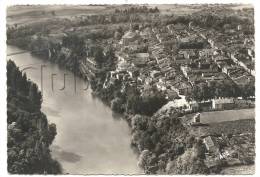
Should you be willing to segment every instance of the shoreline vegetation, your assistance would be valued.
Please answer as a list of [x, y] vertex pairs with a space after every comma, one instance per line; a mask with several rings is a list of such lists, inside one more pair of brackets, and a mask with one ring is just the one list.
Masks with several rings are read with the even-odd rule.
[[60, 174], [62, 171], [60, 164], [55, 160], [51, 156], [49, 147], [52, 143], [57, 133], [55, 124], [49, 124], [46, 115], [41, 112], [42, 95], [36, 84], [28, 80], [25, 74], [22, 73], [12, 60], [8, 60], [7, 65], [7, 106], [8, 140], [7, 144], [8, 150], [7, 149], [8, 159], [7, 161], [8, 165], [8, 172], [12, 174]]
[[[29, 51], [34, 54], [68, 69], [86, 79], [80, 68], [81, 64], [86, 57], [93, 57], [100, 70], [93, 75], [88, 73], [88, 78], [94, 95], [98, 97], [111, 108], [114, 112], [121, 113], [128, 123], [132, 130], [132, 145], [138, 149], [139, 155], [138, 165], [143, 169], [145, 174], [218, 174], [225, 165], [221, 160], [212, 169], [205, 165], [206, 151], [203, 141], [203, 137], [196, 136], [190, 133], [189, 127], [183, 125], [180, 117], [183, 116], [183, 110], [176, 108], [172, 108], [164, 109], [164, 106], [168, 101], [163, 93], [156, 88], [152, 87], [141, 93], [137, 87], [137, 77], [139, 76], [139, 70], [133, 71], [133, 76], [136, 80], [132, 85], [123, 84], [123, 79], [118, 79], [112, 80], [111, 73], [115, 70], [116, 58], [116, 54], [112, 44], [106, 43], [99, 45], [103, 39], [105, 41], [111, 38], [118, 40], [128, 28], [124, 25], [115, 29], [116, 33], [110, 32], [114, 30], [107, 29], [103, 32], [90, 32], [84, 36], [77, 34], [73, 34], [73, 29], [65, 35], [56, 38], [60, 40], [55, 40], [51, 37], [47, 37], [49, 33], [48, 25], [53, 25], [51, 21], [46, 24], [38, 25], [32, 25], [9, 28], [7, 32], [7, 44], [16, 46]], [[182, 23], [186, 25], [190, 22], [190, 18], [201, 26], [208, 26], [217, 30], [221, 30], [217, 25], [210, 23], [214, 21], [207, 18], [206, 22], [211, 24], [200, 24], [198, 17], [187, 17], [183, 16], [171, 18], [174, 20], [162, 21], [161, 23], [158, 14], [159, 10], [155, 8], [151, 10], [144, 8], [144, 12], [138, 10], [137, 17], [131, 21], [137, 25], [131, 28], [139, 28], [137, 23], [140, 23], [139, 15], [143, 13], [151, 13], [152, 18], [156, 19], [152, 25], [156, 26], [163, 25], [159, 23], [169, 24], [174, 23]], [[73, 24], [74, 27], [84, 26], [86, 25], [109, 24], [106, 20], [105, 15], [97, 15]], [[119, 14], [113, 23], [124, 23], [130, 21], [130, 14], [136, 13], [136, 10], [122, 11], [119, 10], [114, 13]], [[224, 20], [232, 22], [232, 18], [223, 17], [218, 19], [218, 23], [222, 24]], [[72, 21], [61, 20], [59, 23], [68, 27]], [[231, 90], [232, 94], [237, 95], [237, 90]], [[145, 47], [138, 52], [148, 51]], [[149, 21], [149, 17], [145, 16], [145, 20]], [[245, 93], [245, 97], [253, 93]], [[195, 92], [194, 98], [199, 97]], [[241, 19], [236, 19], [235, 23]], [[216, 18], [214, 15], [209, 17]]]

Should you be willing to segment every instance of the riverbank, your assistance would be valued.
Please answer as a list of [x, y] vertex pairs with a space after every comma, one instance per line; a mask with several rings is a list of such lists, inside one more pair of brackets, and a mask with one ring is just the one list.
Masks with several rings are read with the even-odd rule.
[[53, 141], [57, 133], [55, 124], [49, 124], [46, 115], [41, 110], [42, 96], [36, 84], [28, 80], [16, 66], [14, 62], [9, 60], [7, 63], [7, 112], [8, 134], [7, 152], [8, 158], [8, 172], [12, 174], [58, 174], [62, 173], [62, 169], [59, 163], [51, 157], [50, 150], [49, 148]]
[[[114, 115], [109, 107], [96, 97], [91, 94], [91, 89], [84, 90], [88, 85], [81, 77], [76, 76], [76, 93], [74, 90], [74, 84], [75, 82], [73, 73], [45, 59], [36, 57], [28, 53], [24, 53], [10, 57], [22, 69], [29, 65], [34, 67], [34, 69], [29, 69], [25, 71], [29, 78], [40, 86], [41, 82], [40, 69], [40, 65], [47, 65], [43, 69], [43, 103], [42, 110], [48, 117], [50, 122], [57, 124], [57, 135], [51, 147], [51, 153], [54, 158], [59, 161], [64, 169], [63, 173], [76, 174], [140, 174], [144, 173], [137, 167], [137, 155], [131, 147], [131, 130], [121, 115]], [[16, 47], [8, 46], [8, 53], [19, 51]], [[50, 78], [52, 73], [56, 73], [54, 80], [53, 91]], [[63, 91], [59, 89], [64, 87], [64, 73], [66, 73], [66, 87]]]

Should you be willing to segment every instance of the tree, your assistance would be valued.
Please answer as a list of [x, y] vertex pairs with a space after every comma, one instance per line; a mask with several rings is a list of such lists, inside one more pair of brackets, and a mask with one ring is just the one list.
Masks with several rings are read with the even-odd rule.
[[116, 40], [120, 40], [122, 36], [122, 34], [118, 31], [117, 30], [114, 34], [114, 37]]
[[38, 91], [38, 88], [36, 84], [35, 83], [31, 83], [30, 86], [29, 90], [29, 94], [28, 96], [32, 104], [31, 107], [32, 105], [32, 111], [39, 111], [41, 107], [42, 100], [42, 96], [40, 91]]
[[100, 47], [96, 47], [94, 50], [94, 54], [93, 54], [96, 61], [100, 66], [102, 63], [104, 63], [105, 60], [103, 59], [105, 59], [103, 53], [103, 49]]
[[151, 152], [148, 150], [143, 150], [140, 155], [139, 157], [138, 164], [139, 167], [144, 169], [144, 172], [146, 172], [146, 168], [148, 167], [149, 156], [150, 158]]
[[[20, 85], [21, 76], [21, 74], [13, 61], [9, 60], [7, 64], [7, 86], [8, 86], [14, 90], [14, 92], [16, 92], [18, 88], [17, 89], [18, 85], [17, 82], [19, 82]], [[21, 88], [21, 87], [19, 84], [19, 88]]]
[[28, 95], [29, 89], [27, 79], [26, 73], [24, 73], [21, 77], [21, 78], [18, 82], [18, 86], [20, 90], [24, 95]]
[[156, 91], [157, 92], [152, 92], [152, 93], [147, 95], [147, 94], [142, 96], [141, 103], [141, 108], [142, 106], [141, 113], [143, 114], [151, 116], [152, 115], [165, 104], [167, 103], [167, 101], [164, 95], [160, 92]]
[[86, 49], [84, 40], [77, 35], [73, 34], [73, 35], [64, 36], [62, 39], [62, 44], [63, 46], [68, 48], [72, 50], [72, 52], [76, 54], [77, 56], [81, 57], [85, 57], [86, 55]]
[[242, 97], [246, 99], [250, 97], [250, 96], [254, 97], [255, 95], [255, 84], [254, 80], [251, 80], [251, 81], [242, 87]]
[[146, 130], [147, 126], [147, 120], [146, 116], [142, 116], [138, 114], [136, 114], [136, 115], [132, 117], [131, 121], [131, 125], [132, 129], [137, 130]]
[[41, 92], [38, 90], [37, 85], [27, 80], [26, 75], [21, 72], [12, 61], [8, 61], [7, 66], [7, 83], [8, 87], [7, 98], [7, 112], [8, 134], [8, 161], [7, 159], [8, 167], [8, 172], [15, 174], [32, 174], [55, 173], [53, 174], [61, 173], [61, 168], [57, 161], [53, 160], [50, 155], [49, 146], [53, 140], [56, 134], [56, 128], [55, 124], [51, 124], [48, 128], [47, 118], [40, 110], [42, 99]]
[[111, 102], [111, 109], [116, 112], [122, 113], [123, 111], [123, 106], [122, 108], [123, 102], [123, 100], [122, 99], [117, 97], [118, 98], [113, 99]]
[[50, 145], [53, 141], [56, 135], [57, 135], [56, 124], [52, 123], [49, 125], [49, 133], [48, 134], [49, 136], [48, 141]]
[[51, 14], [54, 16], [56, 16], [56, 12], [55, 11], [51, 11]]
[[141, 100], [140, 99], [140, 95], [139, 97], [140, 93], [136, 90], [136, 88], [131, 86], [131, 87], [126, 86], [126, 99], [127, 97], [126, 104], [126, 109], [128, 113], [138, 114], [140, 111], [140, 104]]

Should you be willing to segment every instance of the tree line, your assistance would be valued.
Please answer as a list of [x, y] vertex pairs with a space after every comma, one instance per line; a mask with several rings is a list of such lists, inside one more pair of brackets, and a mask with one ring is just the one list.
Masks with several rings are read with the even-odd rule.
[[7, 61], [7, 121], [8, 125], [7, 152], [7, 156], [8, 172], [12, 174], [57, 174], [61, 173], [61, 166], [56, 160], [52, 159], [49, 148], [53, 141], [57, 133], [55, 124], [48, 124], [47, 118], [41, 111], [42, 96], [36, 84], [28, 80], [25, 74], [22, 73], [12, 60]]
[[129, 14], [144, 13], [158, 13], [160, 12], [158, 8], [159, 7], [149, 8], [146, 6], [140, 6], [142, 7], [135, 6], [137, 7], [133, 7], [122, 9], [120, 9], [116, 8], [115, 11], [116, 14], [120, 13], [123, 14]]
[[211, 82], [210, 84], [204, 83], [202, 83], [194, 85], [190, 94], [186, 96], [187, 100], [193, 100], [200, 101], [223, 97], [226, 98], [232, 98], [241, 97], [245, 99], [256, 96], [255, 95], [255, 84], [254, 80], [253, 80], [242, 86], [238, 86], [233, 82], [230, 80], [225, 80], [227, 81], [219, 82]]

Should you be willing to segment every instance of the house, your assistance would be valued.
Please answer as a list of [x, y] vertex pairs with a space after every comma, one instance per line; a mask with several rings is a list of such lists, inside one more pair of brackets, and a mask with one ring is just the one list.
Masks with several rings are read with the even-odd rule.
[[165, 110], [173, 108], [183, 108], [183, 109], [188, 111], [189, 110], [189, 106], [185, 99], [181, 98], [183, 99], [175, 99], [172, 101], [170, 101], [161, 108], [161, 110]]
[[124, 45], [129, 45], [129, 44], [134, 42], [135, 41], [139, 38], [139, 35], [135, 32], [130, 30], [130, 31], [127, 32], [123, 35], [121, 40], [120, 43]]
[[177, 31], [182, 31], [186, 29], [184, 28], [188, 28], [186, 26], [180, 23], [176, 23], [178, 24], [173, 24], [167, 25], [167, 29], [168, 29], [170, 33], [173, 33]]
[[189, 102], [190, 109], [194, 111], [198, 111], [199, 109], [199, 105], [196, 101], [193, 101]]
[[217, 64], [213, 63], [210, 61], [197, 61], [195, 62], [190, 64], [190, 67], [194, 74], [195, 73], [207, 73], [211, 72], [216, 73], [214, 72], [219, 72], [219, 66]]
[[184, 58], [189, 59], [190, 57], [190, 52], [187, 50], [180, 50], [178, 54], [182, 55]]
[[253, 78], [253, 76], [252, 76], [247, 73], [248, 74], [245, 74], [235, 78], [233, 77], [230, 78], [238, 85], [238, 86], [243, 87], [249, 83]]
[[14, 129], [16, 126], [17, 125], [16, 122], [12, 122], [12, 123], [8, 125], [8, 130]]
[[85, 61], [84, 63], [92, 67], [93, 69], [97, 69], [98, 67], [98, 65], [94, 57], [87, 57], [86, 56]]
[[61, 46], [62, 42], [62, 39], [67, 36], [67, 34], [60, 32], [58, 33], [52, 33], [47, 35], [49, 36], [48, 40], [55, 44], [60, 44]]
[[156, 70], [152, 70], [150, 73], [150, 76], [153, 78], [155, 78], [161, 75], [161, 72]]
[[150, 77], [146, 77], [144, 81], [145, 86], [144, 84], [145, 87], [148, 86], [152, 85], [154, 81], [153, 78]]
[[157, 82], [156, 85], [158, 90], [165, 91], [167, 88], [165, 83], [163, 82]]
[[200, 56], [203, 57], [201, 56], [207, 57], [211, 57], [216, 54], [215, 51], [215, 49], [211, 49], [213, 48], [209, 49], [202, 49], [199, 53]]
[[120, 71], [126, 71], [132, 66], [126, 61], [119, 61], [117, 65], [117, 69], [115, 70]]
[[173, 99], [179, 98], [178, 93], [176, 91], [169, 89], [167, 89], [166, 92], [166, 99], [171, 100], [175, 100]]
[[222, 55], [216, 55], [218, 56], [214, 56], [213, 60], [216, 62], [226, 61], [230, 61], [231, 59], [226, 57]]
[[149, 59], [149, 53], [137, 53], [136, 52], [135, 57], [139, 58], [143, 58], [147, 60]]
[[187, 78], [188, 77], [188, 73], [190, 69], [189, 67], [185, 65], [186, 66], [181, 66], [180, 69], [185, 77]]
[[149, 39], [147, 38], [151, 37], [152, 31], [150, 27], [145, 28], [144, 30], [140, 32], [140, 36], [145, 39]]
[[232, 67], [227, 64], [224, 63], [223, 65], [220, 65], [222, 69], [222, 72], [228, 75], [229, 75], [229, 73], [232, 68]]
[[64, 47], [63, 48], [62, 46], [61, 51], [60, 53], [64, 55], [66, 58], [70, 56], [72, 52], [71, 49]]
[[221, 99], [212, 99], [212, 109], [220, 110], [227, 109], [233, 109], [235, 105], [234, 100], [233, 98], [223, 98]]
[[90, 73], [91, 76], [94, 76], [101, 71], [101, 68], [100, 67], [95, 60], [95, 58], [93, 57], [87, 57], [82, 61], [81, 61], [79, 66], [81, 67], [79, 68], [81, 73], [83, 76], [83, 77], [87, 77]]
[[168, 74], [172, 69], [173, 68], [167, 65], [168, 64], [164, 64], [167, 66], [161, 67], [161, 73], [162, 73], [166, 76], [168, 76]]
[[216, 154], [219, 152], [219, 149], [213, 140], [211, 136], [208, 136], [203, 139], [203, 143], [204, 143], [207, 150], [209, 152]]
[[160, 34], [156, 34], [156, 36], [157, 40], [161, 43], [166, 40], [169, 35], [168, 33], [158, 33]]
[[213, 39], [208, 38], [208, 42], [212, 48], [215, 48], [215, 43]]
[[212, 110], [212, 101], [208, 100], [206, 101], [202, 101], [198, 103], [199, 107], [199, 109], [203, 111], [207, 111]]
[[175, 108], [181, 108], [187, 111], [191, 110], [190, 109], [190, 106], [185, 97], [186, 96], [179, 95], [179, 99], [175, 99], [172, 101], [170, 102], [172, 103], [171, 106]]
[[180, 53], [175, 56], [177, 57], [174, 57], [174, 62], [177, 64], [186, 64], [190, 63], [189, 55], [187, 55], [183, 53]]
[[193, 118], [193, 122], [196, 123], [200, 123], [200, 113], [198, 113], [194, 115]]
[[224, 81], [222, 80], [226, 79], [226, 75], [222, 73], [217, 73], [211, 72], [213, 73], [202, 73], [202, 75], [201, 79], [207, 81], [205, 82], [218, 81]]
[[204, 63], [200, 62], [199, 61], [198, 66], [200, 71], [203, 72], [211, 72], [212, 71], [212, 67], [213, 65], [207, 62], [202, 62]]
[[116, 56], [118, 62], [123, 61], [128, 61], [132, 59], [130, 57], [129, 54], [122, 52], [115, 52], [115, 56]]
[[133, 61], [132, 61], [134, 65], [138, 67], [145, 66], [146, 64], [149, 60], [149, 53], [136, 53], [134, 56]]
[[237, 30], [240, 31], [242, 30], [242, 25], [237, 25]]

